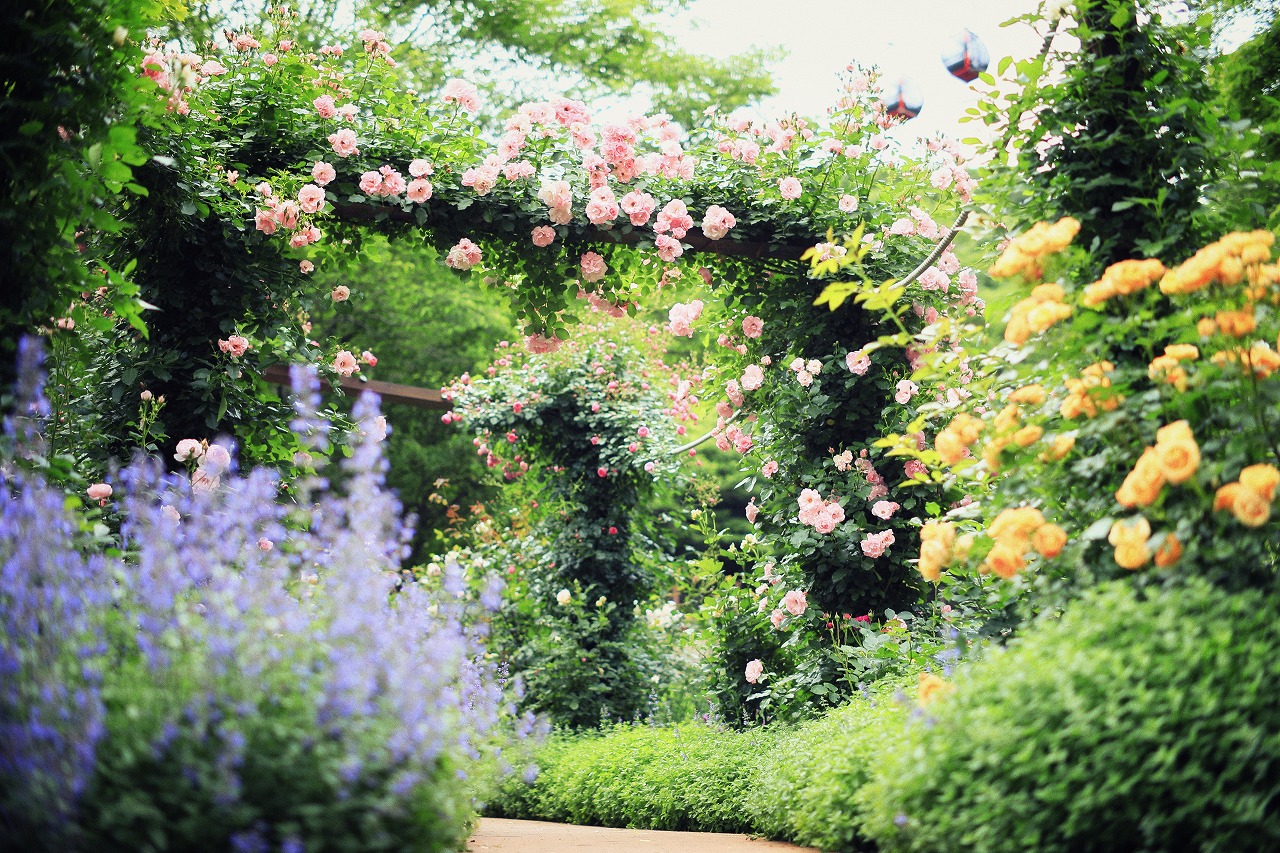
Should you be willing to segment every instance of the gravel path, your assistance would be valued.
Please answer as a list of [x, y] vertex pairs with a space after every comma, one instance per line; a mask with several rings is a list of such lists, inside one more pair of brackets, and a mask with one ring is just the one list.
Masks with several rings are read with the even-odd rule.
[[799, 853], [810, 849], [773, 841], [753, 839], [745, 835], [604, 828], [535, 821], [482, 818], [467, 848], [470, 853], [593, 853], [728, 853]]

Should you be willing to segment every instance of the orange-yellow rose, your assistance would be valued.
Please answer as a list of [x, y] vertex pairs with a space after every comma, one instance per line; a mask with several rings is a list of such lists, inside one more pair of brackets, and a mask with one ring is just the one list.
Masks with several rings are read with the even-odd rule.
[[1256, 464], [1245, 467], [1240, 473], [1239, 478], [1240, 484], [1259, 493], [1269, 501], [1274, 500], [1277, 485], [1280, 485], [1280, 470], [1269, 464]]
[[1061, 551], [1067, 542], [1068, 538], [1065, 530], [1056, 524], [1048, 523], [1037, 529], [1033, 537], [1033, 548], [1045, 558], [1055, 558]]

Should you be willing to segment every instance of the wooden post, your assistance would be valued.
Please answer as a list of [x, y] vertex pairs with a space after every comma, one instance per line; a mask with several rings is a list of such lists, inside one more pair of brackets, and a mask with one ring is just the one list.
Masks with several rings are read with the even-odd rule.
[[[383, 403], [399, 403], [427, 409], [446, 410], [452, 409], [451, 401], [444, 399], [439, 390], [403, 384], [374, 380], [364, 380], [353, 377], [341, 377], [338, 384], [345, 392], [356, 395], [365, 390], [373, 391], [381, 397]], [[290, 385], [289, 371], [287, 366], [278, 364], [267, 367], [263, 374], [264, 379], [270, 383], [286, 387]], [[328, 388], [327, 383], [321, 383], [322, 391]]]

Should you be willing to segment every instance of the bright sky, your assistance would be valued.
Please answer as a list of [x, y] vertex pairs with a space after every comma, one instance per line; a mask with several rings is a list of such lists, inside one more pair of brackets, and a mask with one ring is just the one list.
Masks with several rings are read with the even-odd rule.
[[782, 45], [790, 55], [773, 67], [779, 94], [762, 104], [760, 116], [775, 116], [791, 111], [818, 117], [834, 99], [838, 73], [851, 61], [880, 66], [888, 81], [905, 74], [917, 84], [925, 99], [920, 116], [906, 123], [902, 132], [909, 138], [943, 132], [956, 139], [974, 135], [979, 125], [959, 125], [958, 120], [978, 99], [970, 86], [948, 74], [940, 58], [963, 28], [969, 28], [986, 43], [992, 58], [992, 71], [1002, 56], [1030, 57], [1040, 49], [1041, 39], [1024, 23], [1001, 29], [1000, 24], [1012, 17], [1036, 9], [1038, 0], [784, 0], [694, 0], [688, 12], [671, 30], [687, 50], [721, 58], [756, 46]]

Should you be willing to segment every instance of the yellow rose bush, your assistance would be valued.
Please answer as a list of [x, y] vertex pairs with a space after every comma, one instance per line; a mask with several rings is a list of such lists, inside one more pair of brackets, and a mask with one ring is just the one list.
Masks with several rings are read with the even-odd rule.
[[[997, 603], [1036, 590], [1033, 609], [1054, 606], [1077, 589], [1119, 575], [1157, 582], [1195, 573], [1232, 588], [1269, 583], [1275, 576], [1278, 540], [1272, 517], [1280, 475], [1280, 294], [1273, 233], [1261, 231], [1230, 233], [1170, 267], [1153, 258], [1112, 263], [1096, 281], [1082, 273], [1089, 258], [1068, 244], [1080, 224], [1066, 219], [1037, 225], [1010, 242], [989, 273], [1026, 289], [1006, 316], [1001, 342], [986, 348], [971, 341], [961, 357], [974, 375], [963, 394], [943, 399], [914, 426], [933, 431], [932, 446], [923, 449], [895, 436], [884, 441], [894, 454], [916, 458], [927, 466], [930, 480], [959, 486], [971, 499], [931, 526], [947, 525], [947, 541], [923, 534], [918, 569], [927, 581], [944, 584], [948, 577], [992, 575], [1009, 582], [1012, 590], [992, 593]], [[973, 540], [972, 548], [956, 549], [957, 525]], [[947, 363], [937, 362], [926, 370], [945, 377]]]

